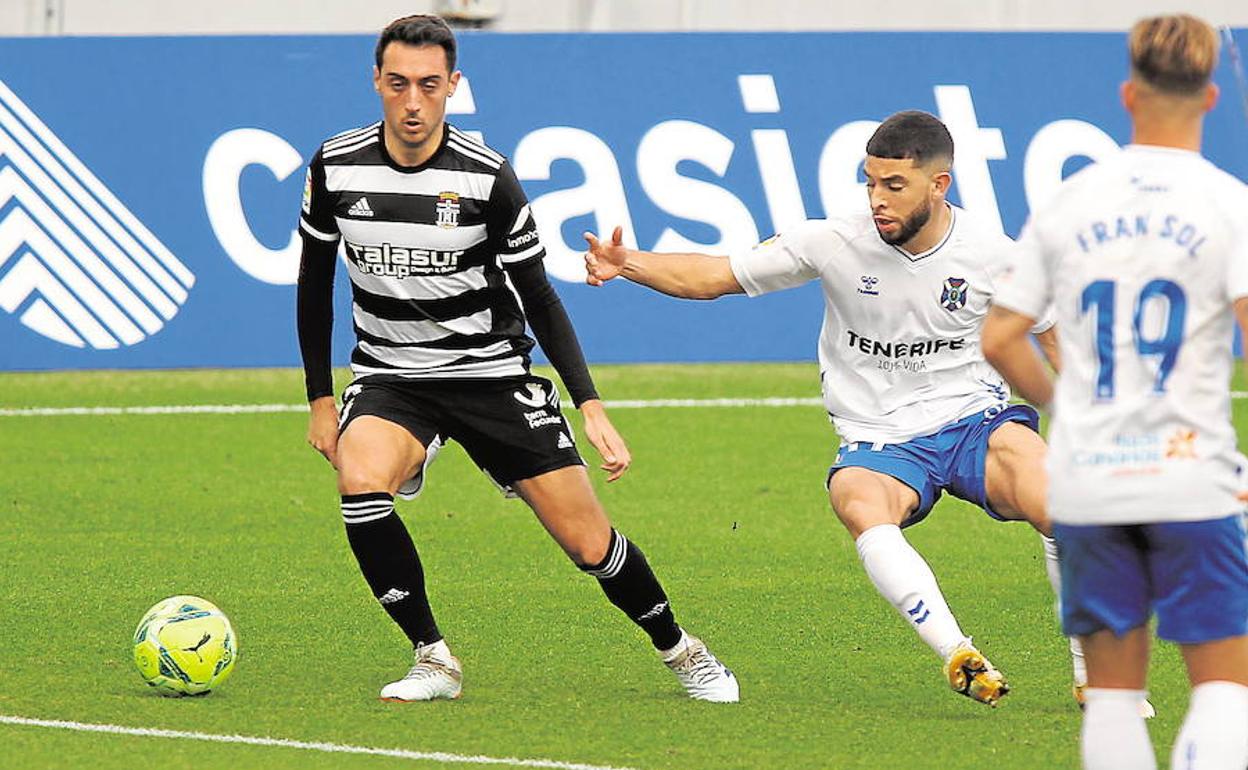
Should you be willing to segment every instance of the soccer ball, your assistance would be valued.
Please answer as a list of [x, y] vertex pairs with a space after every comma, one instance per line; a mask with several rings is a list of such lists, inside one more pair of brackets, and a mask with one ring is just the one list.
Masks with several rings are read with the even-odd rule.
[[213, 604], [197, 596], [179, 595], [160, 601], [145, 613], [134, 634], [134, 661], [143, 679], [164, 696], [204, 695], [229, 677], [237, 657], [237, 638], [227, 617]]

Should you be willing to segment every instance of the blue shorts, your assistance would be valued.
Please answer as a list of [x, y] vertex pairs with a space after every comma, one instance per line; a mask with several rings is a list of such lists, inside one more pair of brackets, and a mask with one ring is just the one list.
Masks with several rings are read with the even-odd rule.
[[913, 489], [919, 496], [918, 508], [900, 525], [906, 527], [924, 520], [945, 489], [958, 498], [974, 503], [995, 519], [1006, 520], [989, 507], [985, 483], [985, 465], [990, 434], [999, 426], [1007, 422], [1019, 422], [1038, 432], [1039, 416], [1032, 407], [1024, 405], [997, 405], [946, 426], [935, 433], [898, 444], [842, 443], [827, 478], [828, 483], [838, 470], [850, 467], [866, 468], [895, 478]]
[[1063, 631], [1070, 636], [1082, 636], [1108, 629], [1119, 635], [1147, 623], [1153, 610], [1158, 617], [1157, 633], [1160, 638], [1182, 644], [1196, 644], [1248, 634], [1248, 552], [1243, 521], [1239, 513], [1224, 518], [1200, 521], [1126, 525], [1054, 525], [1054, 536], [1060, 548], [1062, 584], [1061, 606]]

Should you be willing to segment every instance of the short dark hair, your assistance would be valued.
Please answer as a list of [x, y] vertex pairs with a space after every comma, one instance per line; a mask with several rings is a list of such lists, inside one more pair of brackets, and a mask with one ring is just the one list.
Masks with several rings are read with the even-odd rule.
[[445, 53], [449, 72], [454, 72], [457, 58], [457, 44], [453, 32], [443, 19], [435, 15], [417, 14], [396, 19], [386, 26], [379, 37], [375, 50], [375, 61], [377, 68], [381, 70], [384, 52], [389, 43], [396, 42], [416, 46], [436, 45], [442, 47]]
[[917, 165], [923, 166], [934, 160], [939, 160], [952, 165], [954, 150], [953, 140], [946, 126], [936, 117], [926, 112], [914, 110], [909, 110], [896, 113], [886, 119], [871, 136], [866, 147], [867, 155], [889, 159], [913, 159]]

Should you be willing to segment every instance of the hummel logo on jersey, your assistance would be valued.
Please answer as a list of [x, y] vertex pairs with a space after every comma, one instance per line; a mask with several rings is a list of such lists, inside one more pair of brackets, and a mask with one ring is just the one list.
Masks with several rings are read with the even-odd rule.
[[559, 449], [566, 449], [573, 448], [574, 444], [573, 443], [566, 433], [561, 431], [558, 438], [557, 447]]
[[23, 309], [18, 320], [29, 329], [62, 344], [80, 348], [115, 349], [123, 345], [133, 345], [160, 331], [186, 300], [196, 278], [5, 84], [0, 80], [0, 212], [8, 211], [0, 219], [0, 308], [11, 314]]
[[867, 275], [863, 275], [860, 279], [862, 284], [858, 290], [860, 294], [875, 296], [879, 295], [879, 290], [875, 288], [879, 281], [878, 277]]
[[378, 601], [384, 605], [395, 603], [402, 600], [410, 595], [410, 592], [401, 590], [396, 588], [391, 588], [383, 595], [378, 597]]
[[360, 217], [373, 217], [374, 213], [366, 197], [360, 197], [348, 210], [348, 215]]

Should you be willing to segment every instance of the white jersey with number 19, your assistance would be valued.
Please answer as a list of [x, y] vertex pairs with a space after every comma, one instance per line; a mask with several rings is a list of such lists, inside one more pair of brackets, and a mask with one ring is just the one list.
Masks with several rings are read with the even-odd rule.
[[1015, 244], [996, 228], [964, 210], [953, 207], [950, 228], [937, 246], [916, 255], [882, 241], [865, 204], [860, 212], [845, 217], [808, 221], [729, 259], [735, 278], [751, 297], [820, 279], [826, 303], [819, 353], [824, 402], [842, 441], [892, 444], [931, 434], [957, 420], [1008, 401], [1008, 388], [998, 373], [982, 358], [979, 333], [999, 274], [1013, 257]]
[[1248, 188], [1192, 151], [1131, 144], [1119, 155], [1074, 174], [1048, 204], [1038, 210], [1022, 233], [1018, 267], [1003, 279], [996, 303], [1032, 317], [1053, 302], [1063, 366], [1054, 397], [1048, 459], [1050, 518], [1066, 524], [1117, 524], [1214, 519], [1230, 515], [1242, 507], [1236, 500], [1236, 435], [1230, 420], [1229, 381], [1232, 369], [1233, 301], [1248, 294]]

